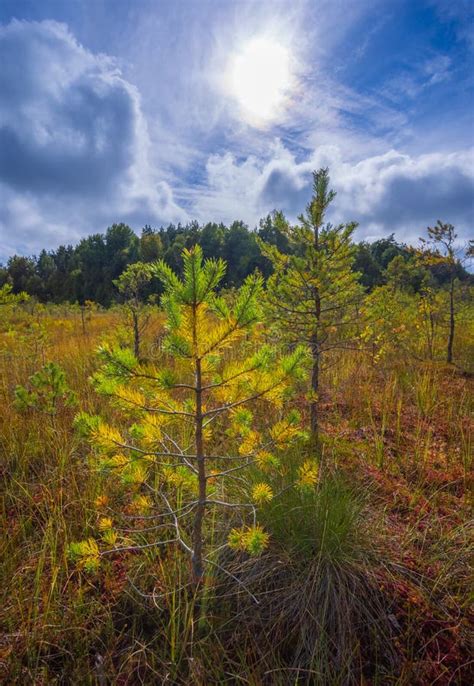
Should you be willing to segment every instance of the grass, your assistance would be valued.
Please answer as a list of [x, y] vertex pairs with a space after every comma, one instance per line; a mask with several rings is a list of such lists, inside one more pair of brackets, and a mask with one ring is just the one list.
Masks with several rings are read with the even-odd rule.
[[[355, 490], [340, 476], [331, 476], [323, 480], [318, 489], [301, 490], [286, 488], [263, 509], [260, 518], [271, 533], [273, 540], [286, 548], [289, 553], [311, 559], [317, 557], [334, 562], [339, 562], [356, 558], [359, 550], [364, 549], [363, 538], [367, 534], [363, 516], [363, 494]], [[289, 453], [284, 461], [291, 463], [294, 456]]]
[[[341, 684], [360, 683], [365, 675], [380, 684], [383, 676], [397, 671], [397, 657], [391, 641], [393, 630], [389, 618], [390, 602], [379, 589], [371, 564], [377, 559], [376, 550], [369, 540], [364, 498], [360, 488], [354, 489], [339, 475], [325, 478], [317, 491], [285, 490], [266, 507], [261, 517], [275, 544], [268, 554], [256, 559], [234, 560], [231, 569], [243, 585], [227, 622], [232, 628], [233, 640], [249, 641], [249, 636], [255, 636], [253, 651], [259, 655], [259, 661], [273, 667], [260, 675], [263, 683], [294, 683]], [[260, 602], [256, 607], [244, 590], [249, 589]], [[290, 454], [287, 461], [294, 462]]]
[[[284, 490], [304, 455], [290, 452], [281, 456], [284, 477], [272, 484], [276, 497], [260, 509], [259, 518], [271, 536], [269, 550], [259, 559], [224, 551], [214, 560], [233, 573], [234, 580], [216, 567], [207, 575], [207, 598], [199, 631], [195, 619], [195, 597], [188, 584], [189, 562], [175, 546], [154, 554], [119, 553], [105, 557], [97, 574], [80, 572], [66, 554], [69, 543], [96, 534], [97, 498], [104, 492], [104, 479], [88, 465], [89, 446], [73, 431], [74, 408], [62, 408], [53, 423], [33, 409], [20, 414], [13, 405], [14, 389], [49, 360], [64, 368], [68, 384], [78, 396], [79, 407], [93, 413], [111, 412], [87, 382], [96, 365], [95, 347], [121, 324], [120, 311], [94, 312], [87, 321], [84, 336], [80, 315], [67, 308], [50, 308], [32, 313], [14, 312], [0, 333], [0, 416], [2, 563], [0, 611], [0, 682], [7, 684], [331, 684], [458, 685], [471, 683], [470, 641], [472, 602], [470, 567], [473, 551], [470, 488], [472, 469], [472, 378], [442, 364], [385, 360], [377, 365], [353, 352], [325, 371], [321, 404], [326, 477], [315, 491]], [[226, 521], [211, 519], [209, 535], [217, 537], [234, 524], [231, 515]], [[145, 350], [158, 349], [159, 319], [147, 331]], [[120, 490], [108, 484], [111, 502], [120, 502]]]

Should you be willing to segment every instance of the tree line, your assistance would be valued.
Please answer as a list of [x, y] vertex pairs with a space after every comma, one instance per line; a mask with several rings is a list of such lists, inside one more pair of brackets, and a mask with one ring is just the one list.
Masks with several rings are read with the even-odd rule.
[[[12, 256], [5, 266], [0, 265], [0, 287], [9, 283], [13, 293], [25, 292], [42, 302], [79, 302], [92, 301], [107, 307], [121, 299], [115, 282], [129, 265], [140, 262], [149, 264], [162, 258], [177, 274], [182, 274], [182, 251], [196, 245], [201, 246], [204, 258], [224, 259], [228, 267], [221, 286], [239, 288], [248, 276], [258, 269], [265, 279], [271, 276], [275, 267], [261, 245], [273, 245], [281, 254], [290, 254], [295, 250], [282, 224], [282, 216], [276, 211], [261, 220], [258, 227], [253, 230], [241, 221], [235, 221], [230, 226], [212, 222], [202, 225], [195, 221], [156, 229], [145, 225], [139, 237], [126, 223], [113, 224], [104, 233], [93, 234], [81, 240], [76, 246], [64, 245], [53, 251], [42, 250], [38, 256]], [[402, 279], [406, 288], [417, 293], [429, 279], [435, 287], [446, 286], [450, 281], [453, 269], [444, 263], [434, 263], [423, 269], [419, 268], [415, 249], [396, 241], [393, 235], [375, 241], [354, 243], [354, 256], [352, 268], [362, 286], [369, 291], [393, 278]], [[458, 261], [454, 267], [456, 277], [463, 281], [472, 278]], [[149, 293], [160, 291], [160, 286], [157, 280], [149, 285]]]

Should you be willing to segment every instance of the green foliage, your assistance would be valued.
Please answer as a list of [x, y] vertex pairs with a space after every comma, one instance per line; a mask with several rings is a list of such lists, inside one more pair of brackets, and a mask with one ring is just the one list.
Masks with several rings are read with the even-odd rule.
[[393, 258], [389, 264], [386, 271], [386, 276], [387, 282], [393, 289], [401, 291], [405, 290], [412, 293], [418, 293], [421, 289], [429, 284], [430, 280], [430, 276], [429, 272], [413, 259], [407, 259], [400, 255]]
[[434, 227], [427, 227], [428, 239], [420, 238], [422, 244], [426, 246], [430, 252], [428, 258], [434, 263], [438, 261], [446, 261], [452, 263], [455, 261], [455, 242], [457, 237], [454, 226], [448, 223], [443, 223], [439, 219]]
[[[186, 508], [176, 513], [182, 541], [192, 546], [194, 508], [199, 492], [199, 479], [183, 458], [195, 468], [193, 418], [167, 415], [161, 425], [154, 410], [170, 400], [179, 411], [195, 412], [192, 389], [177, 386], [195, 383], [191, 360], [163, 352], [161, 318], [146, 333], [147, 352], [158, 334], [155, 356], [140, 360], [114, 340], [121, 308], [96, 311], [83, 337], [77, 307], [50, 305], [3, 306], [0, 316], [0, 426], [3, 546], [0, 612], [4, 635], [1, 652], [0, 682], [83, 683], [84, 679], [152, 683], [295, 682], [320, 684], [440, 682], [454, 674], [454, 684], [470, 683], [468, 610], [472, 583], [469, 484], [472, 467], [472, 378], [458, 368], [421, 360], [427, 356], [426, 329], [434, 319], [434, 360], [442, 353], [449, 291], [432, 281], [418, 292], [390, 282], [383, 294], [387, 331], [404, 323], [407, 332], [392, 333], [376, 366], [364, 352], [330, 353], [323, 377], [324, 458], [321, 469], [303, 442], [301, 420], [286, 397], [297, 386], [295, 402], [305, 416], [297, 369], [278, 399], [262, 397], [227, 410], [203, 428], [208, 500], [204, 519], [205, 593], [196, 595], [189, 579], [189, 553], [177, 542], [171, 508]], [[73, 433], [70, 410], [58, 410], [52, 426], [41, 411], [16, 412], [11, 393], [18, 383], [34, 392], [26, 380], [47, 358], [60, 365], [88, 413], [79, 413]], [[228, 372], [252, 357], [258, 370], [292, 368], [291, 360], [280, 360], [269, 327], [258, 322], [231, 345], [208, 355], [204, 384], [230, 382]], [[473, 300], [466, 281], [456, 286], [456, 362], [466, 370], [472, 362], [474, 333]], [[231, 315], [240, 292], [223, 290], [224, 276], [206, 310], [206, 325], [214, 327]], [[226, 404], [234, 389], [208, 391], [202, 411]], [[99, 395], [87, 382], [99, 365]], [[186, 328], [187, 308], [176, 303], [181, 328]], [[93, 353], [102, 338], [108, 339], [97, 360]]]
[[149, 226], [145, 226], [142, 231], [139, 250], [140, 254], [140, 260], [145, 263], [153, 262], [162, 257], [163, 249], [163, 244], [160, 236]]
[[[449, 365], [453, 362], [453, 351], [457, 314], [457, 307], [459, 284], [459, 277], [464, 276], [464, 271], [457, 256], [456, 243], [457, 236], [453, 225], [439, 221], [434, 227], [427, 227], [428, 239], [421, 238], [422, 248], [419, 254], [420, 263], [429, 268], [441, 269], [441, 275], [444, 271], [444, 281], [447, 285], [448, 299], [446, 310], [446, 322], [448, 330], [448, 335], [446, 353], [446, 360]], [[467, 249], [465, 257], [469, 257], [469, 249]]]
[[100, 417], [97, 415], [91, 415], [85, 412], [79, 412], [74, 419], [74, 427], [80, 436], [86, 438], [90, 436], [93, 431], [97, 431], [101, 421]]
[[[282, 462], [286, 480], [279, 486], [277, 495], [267, 502], [261, 510], [260, 519], [276, 543], [288, 549], [292, 554], [302, 556], [309, 559], [315, 557], [334, 563], [357, 561], [360, 551], [366, 552], [367, 546], [364, 540], [364, 499], [360, 491], [349, 485], [345, 479], [337, 476], [329, 476], [319, 481], [315, 467], [305, 460], [301, 461], [301, 456], [296, 450], [285, 453]], [[296, 482], [301, 485], [297, 488], [287, 487]]]
[[233, 529], [230, 533], [228, 539], [228, 544], [231, 549], [242, 552], [245, 552], [252, 556], [260, 555], [268, 545], [269, 541], [269, 535], [259, 526], [253, 526], [240, 529]]
[[7, 283], [0, 287], [0, 306], [13, 305], [22, 302], [27, 301], [29, 297], [26, 292], [13, 293], [13, 289], [11, 285]]
[[[4, 682], [81, 683], [88, 674], [92, 681], [219, 683], [238, 679], [253, 683], [306, 681], [317, 684], [441, 682], [452, 673], [460, 684], [468, 681], [467, 625], [470, 561], [468, 482], [472, 467], [470, 376], [456, 367], [434, 364], [443, 354], [452, 283], [456, 320], [455, 360], [466, 370], [471, 363], [474, 326], [472, 290], [457, 258], [451, 263], [441, 244], [419, 254], [389, 238], [364, 245], [353, 262], [352, 237], [348, 237], [346, 259], [331, 272], [325, 260], [346, 248], [325, 235], [335, 229], [322, 221], [332, 197], [325, 173], [315, 178], [314, 198], [293, 236], [280, 214], [269, 215], [254, 234], [241, 223], [145, 229], [140, 239], [123, 224], [68, 248], [30, 258], [14, 258], [1, 273], [0, 391], [3, 395], [0, 429], [4, 506], [0, 514], [6, 535], [1, 620], [6, 629], [0, 669]], [[281, 326], [268, 326], [264, 278], [272, 273], [272, 262], [261, 254], [256, 234], [297, 270], [312, 253], [311, 232], [323, 250], [308, 267], [313, 294], [337, 310], [318, 313], [317, 339], [297, 336], [290, 317], [274, 318]], [[150, 292], [163, 292], [164, 330], [160, 313], [145, 333], [146, 356], [129, 350], [130, 336], [117, 336], [118, 321], [136, 300], [141, 313]], [[307, 401], [322, 399], [322, 458], [308, 450], [303, 389], [313, 350], [323, 357], [322, 391], [307, 392]], [[47, 366], [16, 390], [15, 411], [11, 391], [46, 359], [56, 359], [82, 399], [73, 434], [67, 379]], [[96, 311], [82, 336], [78, 314], [93, 310], [86, 297], [108, 303], [117, 297], [124, 305]], [[66, 298], [82, 303], [70, 307], [30, 303], [16, 307], [25, 288], [43, 301]], [[346, 300], [361, 262], [369, 295]], [[355, 354], [338, 352], [356, 341], [360, 347]], [[347, 271], [340, 293], [332, 284]], [[287, 345], [301, 339], [306, 347], [293, 349]], [[97, 359], [91, 353], [105, 335]], [[294, 395], [302, 414], [291, 409]], [[91, 373], [97, 395], [86, 382]], [[276, 272], [269, 283], [280, 285]]]
[[150, 266], [141, 262], [137, 262], [127, 266], [118, 278], [113, 281], [119, 292], [128, 301], [140, 301], [144, 296], [144, 292], [152, 277], [152, 271]]
[[[454, 285], [453, 290], [440, 289], [435, 286], [425, 267], [411, 263], [398, 263], [397, 258], [392, 262], [394, 270], [388, 269], [391, 276], [388, 284], [375, 288], [365, 298], [361, 307], [361, 312], [363, 324], [359, 336], [362, 346], [372, 351], [374, 360], [378, 361], [384, 358], [395, 360], [401, 353], [412, 359], [442, 360], [444, 356], [446, 332], [450, 326], [450, 308], [456, 295], [456, 318], [463, 322], [466, 332], [469, 327], [470, 317], [469, 313], [472, 290], [466, 285], [462, 287]], [[417, 292], [409, 275], [418, 275], [423, 274], [420, 287]], [[457, 353], [466, 365], [469, 355], [463, 355], [460, 349]]]
[[[149, 264], [161, 258], [177, 273], [182, 273], [182, 250], [200, 244], [205, 258], [223, 258], [228, 266], [222, 284], [225, 288], [240, 287], [247, 276], [258, 268], [266, 279], [273, 271], [272, 262], [261, 250], [261, 241], [268, 245], [274, 245], [283, 255], [295, 251], [282, 225], [279, 213], [275, 212], [261, 220], [255, 230], [238, 221], [229, 226], [211, 222], [202, 226], [195, 222], [184, 225], [162, 227], [157, 230], [145, 225], [139, 237], [125, 224], [112, 225], [104, 234], [96, 233], [85, 238], [76, 246], [61, 246], [55, 251], [42, 251], [38, 257], [12, 256], [4, 268], [0, 268], [0, 285], [6, 282], [11, 283], [14, 293], [26, 292], [42, 302], [82, 302], [89, 300], [108, 306], [118, 298], [113, 283], [128, 266], [139, 261]], [[397, 242], [393, 235], [370, 243], [365, 241], [355, 245], [353, 270], [357, 273], [361, 284], [369, 291], [387, 282], [387, 270], [392, 260], [400, 255], [405, 261], [413, 261], [413, 249]], [[439, 262], [428, 267], [438, 287], [449, 282], [449, 269]], [[456, 264], [457, 277], [463, 281], [469, 281], [469, 274], [461, 264]], [[147, 290], [147, 296], [157, 291], [157, 285], [153, 282]]]
[[[388, 665], [391, 672], [397, 662], [391, 639], [390, 621], [387, 616], [387, 603], [371, 570], [375, 554], [375, 543], [369, 539], [365, 510], [365, 496], [339, 476], [331, 476], [324, 479], [318, 488], [304, 491], [285, 489], [262, 508], [260, 518], [274, 545], [262, 556], [243, 558], [237, 555], [230, 569], [240, 586], [233, 589], [230, 581], [223, 586], [221, 603], [227, 596], [239, 598], [232, 605], [226, 623], [233, 635], [244, 636], [248, 625], [258, 637], [255, 648], [262, 657], [269, 652], [271, 668], [283, 672], [289, 669], [310, 674], [308, 683], [321, 685], [359, 683], [358, 674], [361, 666], [371, 662], [366, 653], [374, 651], [378, 665]], [[245, 550], [245, 531], [232, 530], [231, 547], [237, 551]], [[283, 455], [283, 464], [293, 471], [301, 456], [293, 452]], [[253, 593], [258, 600], [257, 606], [248, 593]], [[267, 641], [261, 645], [263, 635]]]
[[291, 226], [280, 213], [276, 218], [288, 242], [291, 252], [282, 254], [276, 245], [260, 243], [263, 254], [271, 261], [274, 271], [267, 284], [267, 300], [271, 317], [276, 323], [279, 337], [284, 341], [306, 344], [311, 356], [311, 385], [308, 397], [310, 406], [312, 442], [316, 444], [318, 440], [318, 402], [319, 380], [322, 357], [327, 351], [345, 346], [354, 336], [354, 324], [358, 314], [357, 306], [362, 294], [357, 273], [352, 269], [355, 255], [352, 236], [357, 224], [353, 223], [336, 225], [324, 224], [325, 213], [336, 195], [334, 191], [329, 189], [329, 177], [328, 168], [313, 172], [313, 194], [304, 214], [299, 217], [299, 225]]
[[362, 344], [372, 350], [374, 362], [386, 356], [398, 356], [401, 352], [413, 354], [416, 350], [419, 338], [412, 336], [418, 320], [418, 312], [416, 300], [404, 290], [395, 292], [391, 284], [375, 288], [365, 299], [361, 311], [365, 325], [360, 334]]
[[150, 283], [153, 278], [153, 271], [150, 265], [141, 262], [137, 262], [128, 266], [122, 273], [118, 279], [114, 280], [114, 284], [123, 298], [125, 303], [126, 311], [130, 318], [133, 331], [134, 351], [136, 357], [140, 358], [140, 343], [149, 320], [149, 312], [144, 303], [147, 296]]
[[[354, 251], [351, 240], [356, 224], [333, 226], [329, 224], [323, 227], [313, 222], [321, 221], [327, 206], [334, 196], [332, 190], [321, 206], [313, 201], [308, 207], [306, 215], [300, 217], [300, 226], [290, 226], [282, 216], [281, 221], [294, 254], [289, 255], [279, 252], [276, 247], [262, 244], [263, 253], [273, 262], [274, 273], [268, 281], [267, 288], [268, 299], [274, 316], [282, 323], [281, 332], [286, 338], [310, 343], [315, 330], [318, 330], [320, 352], [336, 346], [344, 336], [344, 327], [348, 328], [354, 318], [354, 311], [350, 306], [356, 304], [360, 296], [357, 275], [352, 269]], [[315, 193], [321, 192], [321, 185], [325, 188], [329, 182], [326, 171], [315, 174]]]
[[54, 417], [61, 409], [74, 406], [77, 402], [76, 394], [70, 389], [66, 381], [65, 372], [56, 364], [52, 362], [46, 364], [43, 368], [32, 375], [29, 379], [28, 386], [17, 386], [15, 390], [15, 407], [20, 411], [24, 411], [31, 408], [48, 415]]
[[[185, 552], [192, 555], [195, 576], [200, 579], [207, 554], [212, 554], [206, 522], [207, 512], [217, 507], [234, 508], [244, 522], [251, 513], [247, 506], [234, 502], [225, 489], [226, 475], [238, 469], [240, 483], [245, 482], [245, 468], [255, 462], [265, 463], [266, 471], [278, 462], [261, 458], [270, 445], [277, 450], [290, 444], [301, 435], [298, 413], [285, 411], [285, 403], [295, 381], [301, 377], [305, 351], [299, 347], [286, 355], [278, 355], [275, 349], [261, 343], [262, 329], [260, 325], [263, 279], [257, 274], [249, 276], [230, 303], [216, 291], [225, 274], [225, 263], [221, 260], [203, 260], [201, 247], [183, 251], [183, 278], [179, 277], [163, 260], [149, 266], [163, 284], [162, 306], [166, 316], [165, 352], [170, 358], [160, 358], [157, 363], [141, 363], [129, 349], [101, 346], [102, 367], [94, 376], [95, 389], [110, 398], [120, 422], [120, 427], [81, 414], [77, 420], [78, 427], [88, 432], [95, 454], [95, 465], [101, 472], [115, 474], [133, 498], [138, 487], [147, 486], [157, 508], [173, 523], [173, 512], [185, 509], [182, 517], [174, 522], [177, 540]], [[254, 555], [262, 550], [269, 538], [255, 524], [249, 529], [245, 523], [245, 550]], [[279, 414], [277, 421], [262, 423], [262, 418], [272, 406]], [[220, 498], [209, 497], [219, 490]]]
[[99, 567], [99, 548], [95, 539], [91, 538], [80, 542], [72, 542], [68, 548], [68, 553], [71, 560], [79, 565], [87, 572], [93, 573], [97, 571]]

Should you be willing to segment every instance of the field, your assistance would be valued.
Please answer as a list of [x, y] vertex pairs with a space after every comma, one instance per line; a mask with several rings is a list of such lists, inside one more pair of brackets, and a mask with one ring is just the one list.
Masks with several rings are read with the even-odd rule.
[[0, 686], [474, 686], [474, 151], [473, 122], [474, 0], [417, 0], [0, 0]]
[[[104, 475], [89, 465], [89, 445], [74, 428], [73, 419], [78, 409], [108, 415], [107, 400], [95, 393], [89, 379], [97, 365], [97, 344], [123, 330], [121, 309], [88, 313], [83, 325], [79, 311], [66, 307], [16, 307], [4, 322], [1, 340], [1, 416], [3, 565], [1, 613], [0, 678], [4, 684], [184, 684], [349, 683], [372, 684], [469, 684], [472, 677], [472, 623], [472, 538], [469, 479], [472, 474], [472, 377], [453, 366], [392, 358], [376, 365], [368, 354], [346, 351], [324, 373], [321, 415], [325, 484], [313, 495], [284, 494], [279, 505], [263, 506], [260, 518], [270, 535], [270, 545], [259, 558], [225, 558], [235, 578], [210, 574], [196, 620], [196, 598], [188, 583], [189, 561], [174, 543], [162, 548], [120, 550], [104, 557], [97, 569], [87, 570], [74, 563], [68, 551], [72, 542], [98, 536], [97, 518], [122, 506], [123, 493], [110, 484], [104, 497]], [[50, 360], [64, 369], [68, 386], [78, 395], [75, 407], [61, 406], [52, 418], [33, 407], [21, 412], [13, 405], [14, 389]], [[150, 322], [144, 343], [147, 356], [156, 353], [163, 319], [157, 312]], [[217, 537], [221, 523], [215, 518], [208, 525]], [[297, 460], [296, 447], [283, 460]]]

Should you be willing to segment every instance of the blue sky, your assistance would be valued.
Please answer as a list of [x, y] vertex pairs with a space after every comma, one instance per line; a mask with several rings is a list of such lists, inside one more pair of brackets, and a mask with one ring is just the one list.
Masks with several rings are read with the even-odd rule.
[[[192, 219], [230, 222], [241, 218], [251, 226], [273, 208], [283, 209], [292, 219], [303, 209], [310, 196], [311, 169], [329, 165], [333, 186], [339, 192], [330, 218], [334, 221], [359, 220], [358, 237], [371, 239], [394, 232], [399, 240], [413, 241], [439, 218], [455, 224], [462, 239], [474, 234], [474, 103], [473, 99], [474, 5], [466, 0], [327, 0], [252, 2], [220, 0], [0, 0], [0, 261], [15, 253], [32, 254], [104, 229], [113, 222], [125, 221], [138, 231], [146, 223], [153, 226]], [[252, 82], [264, 61], [263, 81]]]

